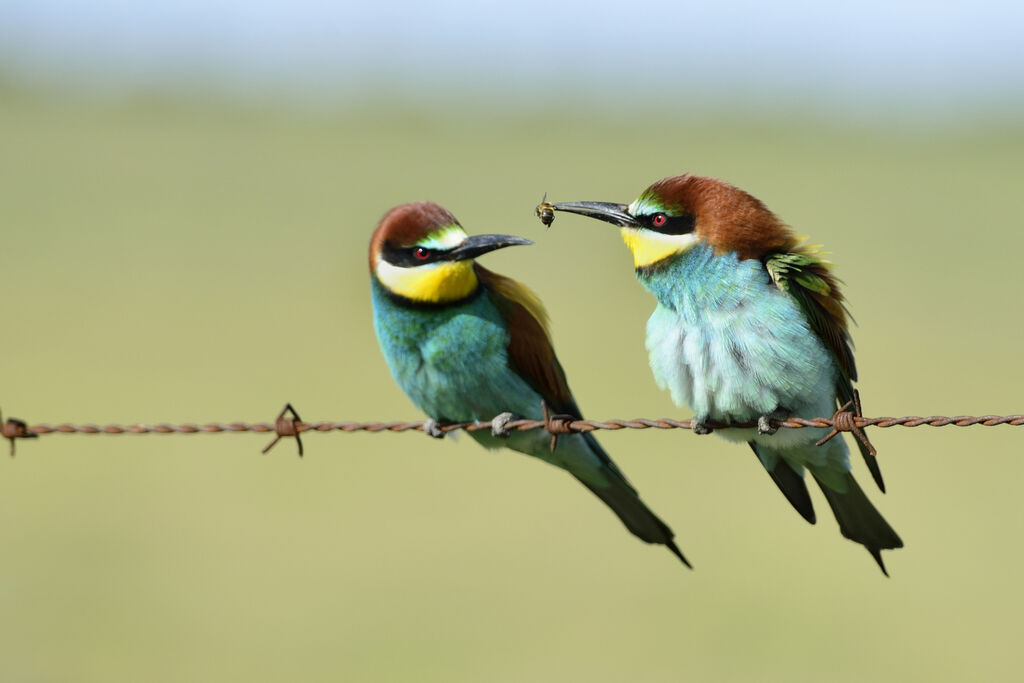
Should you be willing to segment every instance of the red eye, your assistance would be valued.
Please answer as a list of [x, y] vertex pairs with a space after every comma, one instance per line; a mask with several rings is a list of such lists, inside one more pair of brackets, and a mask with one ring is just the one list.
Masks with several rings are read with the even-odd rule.
[[656, 227], [660, 227], [664, 226], [667, 222], [667, 216], [663, 213], [658, 213], [653, 216], [652, 220], [652, 224]]
[[417, 247], [414, 251], [414, 256], [419, 260], [426, 260], [431, 254], [430, 250], [424, 247]]

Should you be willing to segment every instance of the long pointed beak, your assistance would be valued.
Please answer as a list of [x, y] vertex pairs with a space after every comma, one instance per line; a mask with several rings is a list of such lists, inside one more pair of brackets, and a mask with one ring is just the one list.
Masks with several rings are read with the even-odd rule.
[[531, 245], [535, 243], [530, 240], [512, 235], [490, 234], [474, 235], [467, 238], [464, 242], [454, 249], [446, 253], [445, 258], [452, 261], [456, 261], [470, 259], [495, 250], [511, 246], [522, 245]]
[[550, 209], [574, 213], [605, 221], [623, 227], [639, 227], [639, 223], [628, 213], [628, 205], [604, 202], [585, 202], [567, 202], [550, 204]]

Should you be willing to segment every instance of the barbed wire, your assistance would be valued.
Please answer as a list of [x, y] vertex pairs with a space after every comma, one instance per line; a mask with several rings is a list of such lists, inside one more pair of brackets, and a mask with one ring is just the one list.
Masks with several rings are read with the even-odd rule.
[[[331, 421], [303, 422], [289, 402], [273, 422], [185, 423], [129, 424], [29, 424], [17, 418], [0, 419], [0, 436], [10, 441], [10, 454], [14, 456], [16, 440], [53, 434], [94, 434], [117, 435], [224, 433], [272, 433], [276, 436], [261, 452], [266, 453], [283, 438], [295, 438], [300, 458], [304, 451], [300, 435], [309, 432], [390, 432], [423, 431], [439, 437], [451, 431], [472, 432], [486, 430], [504, 437], [512, 432], [545, 429], [551, 436], [553, 450], [560, 435], [605, 430], [640, 429], [684, 429], [702, 432], [726, 428], [765, 428], [756, 422], [730, 423], [711, 421], [636, 418], [632, 419], [587, 420], [568, 415], [551, 414], [542, 402], [543, 419], [519, 419], [504, 414], [487, 421], [439, 423], [432, 420], [375, 422]], [[919, 427], [1024, 425], [1024, 415], [864, 417], [860, 414], [858, 397], [854, 413], [849, 410], [855, 402], [846, 403], [831, 417], [795, 417], [770, 421], [769, 429], [829, 428], [830, 432], [816, 443], [820, 446], [840, 433], [851, 432], [874, 454], [874, 450], [863, 431], [867, 427]]]

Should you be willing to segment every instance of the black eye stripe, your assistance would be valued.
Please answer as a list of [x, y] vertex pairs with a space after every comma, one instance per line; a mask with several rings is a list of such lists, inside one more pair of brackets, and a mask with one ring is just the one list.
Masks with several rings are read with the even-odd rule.
[[428, 254], [426, 258], [417, 257], [416, 253], [418, 249], [423, 249], [424, 247], [417, 246], [407, 247], [401, 247], [385, 242], [382, 249], [381, 254], [383, 260], [393, 265], [403, 267], [410, 267], [423, 265], [443, 260], [448, 251], [427, 248]]
[[[637, 220], [644, 227], [650, 230], [664, 234], [671, 235], [680, 235], [694, 232], [695, 228], [695, 216], [688, 214], [684, 214], [675, 216], [662, 212], [658, 212], [653, 214], [637, 216]], [[664, 215], [665, 221], [660, 225], [655, 225], [655, 217]]]

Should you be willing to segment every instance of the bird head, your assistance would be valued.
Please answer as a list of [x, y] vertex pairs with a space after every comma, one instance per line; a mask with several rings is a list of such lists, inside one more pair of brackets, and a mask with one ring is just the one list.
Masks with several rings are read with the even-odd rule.
[[586, 201], [549, 204], [550, 208], [596, 218], [619, 226], [624, 240], [634, 257], [634, 264], [637, 269], [653, 267], [669, 261], [697, 244], [702, 243], [714, 249], [716, 253], [736, 252], [741, 259], [758, 258], [791, 247], [796, 241], [790, 229], [785, 225], [755, 197], [725, 182], [712, 178], [685, 174], [660, 180], [649, 187], [631, 204]]
[[455, 217], [447, 210], [433, 202], [419, 202], [400, 205], [387, 212], [380, 221], [370, 241], [369, 264], [371, 274], [391, 293], [418, 303], [448, 303], [464, 299], [477, 290], [478, 280], [473, 265], [474, 258], [488, 252], [508, 246], [534, 244], [530, 240], [508, 235], [482, 235], [468, 236]]

